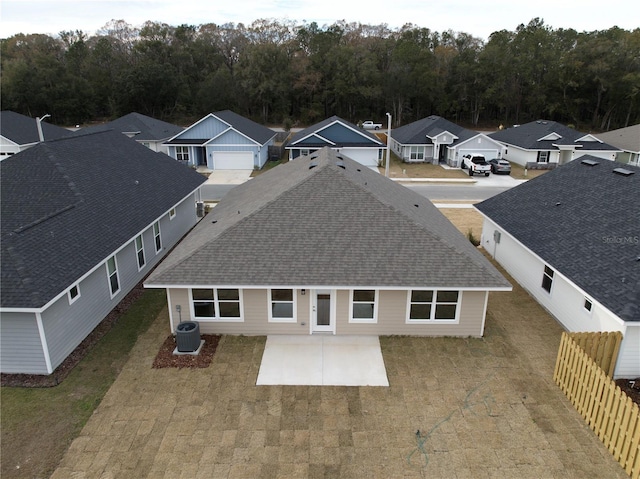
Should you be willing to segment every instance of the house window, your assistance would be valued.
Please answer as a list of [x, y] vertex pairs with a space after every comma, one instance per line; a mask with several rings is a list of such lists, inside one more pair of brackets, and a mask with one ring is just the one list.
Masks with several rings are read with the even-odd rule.
[[135, 239], [135, 244], [137, 260], [138, 268], [139, 271], [144, 267], [146, 263], [144, 249], [143, 239], [142, 235], [138, 235]]
[[189, 160], [189, 147], [185, 146], [176, 146], [176, 159], [179, 161], [188, 162]]
[[120, 289], [118, 273], [117, 266], [117, 261], [115, 256], [111, 256], [107, 261], [106, 265], [111, 295], [112, 298], [118, 293]]
[[155, 252], [158, 253], [162, 248], [162, 242], [159, 222], [155, 222], [153, 226], [154, 239], [155, 245]]
[[305, 156], [309, 155], [311, 151], [308, 149], [300, 149], [300, 156]]
[[171, 221], [176, 215], [176, 210], [177, 209], [173, 208], [169, 211], [169, 217]]
[[549, 151], [538, 151], [537, 156], [537, 162], [540, 163], [547, 163], [549, 160]]
[[413, 160], [424, 160], [424, 147], [420, 146], [411, 146], [410, 149], [410, 159]]
[[75, 284], [69, 289], [68, 294], [68, 300], [70, 305], [74, 303], [80, 296], [80, 291], [79, 284]]
[[242, 321], [240, 290], [236, 289], [191, 289], [194, 318], [202, 320], [235, 321]]
[[295, 293], [293, 289], [271, 289], [269, 291], [271, 306], [269, 312], [269, 321], [276, 322], [296, 322], [296, 314]]
[[350, 322], [377, 322], [377, 290], [351, 290], [351, 311]]
[[593, 305], [591, 300], [587, 298], [584, 299], [584, 304], [583, 306], [586, 311], [590, 313], [592, 310]]
[[458, 318], [459, 303], [460, 295], [458, 291], [442, 290], [443, 291], [421, 290], [414, 290], [409, 292], [409, 303], [408, 322], [452, 321], [456, 321]]
[[546, 291], [550, 293], [553, 281], [554, 272], [550, 267], [546, 266], [545, 265], [544, 270], [542, 282], [542, 288], [546, 290]]

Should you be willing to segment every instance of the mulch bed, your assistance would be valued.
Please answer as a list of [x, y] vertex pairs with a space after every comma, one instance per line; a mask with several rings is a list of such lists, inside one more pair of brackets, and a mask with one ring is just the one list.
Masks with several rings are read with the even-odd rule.
[[153, 363], [152, 367], [157, 369], [162, 368], [205, 368], [209, 366], [216, 350], [221, 337], [220, 335], [202, 334], [201, 337], [205, 342], [198, 355], [183, 354], [174, 356], [173, 352], [176, 347], [175, 336], [169, 335], [162, 345]]
[[634, 402], [640, 406], [640, 377], [635, 379], [618, 379], [615, 381], [616, 385], [620, 387], [622, 391], [626, 393]]

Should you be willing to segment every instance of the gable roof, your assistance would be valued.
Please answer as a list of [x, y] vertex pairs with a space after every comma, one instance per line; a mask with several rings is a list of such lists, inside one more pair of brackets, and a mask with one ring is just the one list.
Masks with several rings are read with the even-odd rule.
[[391, 135], [393, 139], [404, 145], [415, 144], [425, 145], [434, 143], [431, 139], [444, 132], [447, 131], [456, 137], [452, 145], [463, 142], [480, 134], [481, 133], [466, 129], [439, 116], [433, 115], [428, 117], [418, 120], [393, 130]]
[[[294, 134], [287, 148], [296, 147], [296, 145], [304, 143], [304, 147], [312, 147], [321, 148], [329, 145], [336, 148], [352, 146], [353, 147], [370, 147], [379, 148], [384, 145], [375, 135], [335, 115], [306, 128]], [[337, 135], [335, 131], [330, 130], [333, 125], [338, 125], [342, 131], [348, 130], [350, 138], [355, 138], [358, 140], [345, 140], [341, 135]]]
[[181, 138], [182, 134], [187, 132], [191, 129], [210, 118], [214, 118], [225, 123], [230, 127], [259, 145], [264, 145], [271, 139], [276, 136], [276, 132], [266, 127], [240, 115], [230, 110], [224, 110], [209, 114], [170, 139], [167, 144], [192, 144], [203, 145], [212, 139], [211, 138], [191, 139], [185, 139]]
[[544, 120], [538, 120], [489, 134], [488, 136], [497, 141], [529, 150], [558, 150], [562, 147], [575, 147], [582, 151], [619, 151], [616, 147], [600, 141], [591, 135], [579, 132], [557, 122]]
[[640, 124], [631, 126], [599, 134], [596, 135], [599, 139], [625, 151], [636, 153], [640, 153]]
[[426, 287], [490, 289], [510, 289], [509, 284], [482, 254], [424, 197], [326, 147], [313, 155], [301, 157], [279, 166], [232, 190], [158, 267], [145, 284], [161, 287], [169, 285], [301, 286], [314, 287]]
[[109, 131], [42, 143], [0, 162], [1, 208], [1, 306], [15, 308], [38, 308], [42, 307], [191, 193], [205, 181], [204, 177], [163, 154], [154, 152], [115, 131]]
[[132, 112], [119, 118], [104, 124], [84, 128], [79, 132], [86, 133], [105, 131], [111, 129], [126, 134], [130, 134], [133, 139], [137, 141], [158, 141], [165, 140], [174, 136], [181, 132], [183, 128], [179, 126], [150, 117], [136, 112]]
[[[624, 165], [624, 169], [634, 173], [628, 176], [617, 174], [613, 170], [621, 168], [621, 164], [586, 155], [579, 159], [475, 205], [478, 210], [497, 224], [544, 261], [622, 319], [628, 321], [640, 321], [640, 244], [638, 228], [640, 220], [640, 168]], [[589, 161], [597, 163], [590, 167]]]
[[[23, 145], [40, 142], [37, 126], [37, 120], [33, 118], [8, 110], [0, 111], [0, 131], [1, 135], [19, 145]], [[43, 135], [45, 140], [53, 140], [73, 135], [71, 131], [41, 120], [41, 124]]]

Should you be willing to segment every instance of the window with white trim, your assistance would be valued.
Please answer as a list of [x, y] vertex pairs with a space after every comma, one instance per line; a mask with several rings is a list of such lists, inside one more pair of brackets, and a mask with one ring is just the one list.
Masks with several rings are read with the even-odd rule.
[[109, 283], [111, 296], [112, 298], [118, 293], [120, 289], [119, 280], [116, 257], [112, 255], [107, 261], [106, 266]]
[[137, 259], [138, 271], [142, 270], [146, 263], [144, 248], [143, 235], [138, 235], [135, 239], [135, 243], [136, 253]]
[[77, 299], [79, 299], [81, 295], [80, 293], [80, 289], [79, 284], [74, 284], [68, 291], [68, 300], [70, 305], [74, 303]]
[[270, 289], [268, 292], [270, 302], [269, 317], [269, 322], [296, 322], [296, 301], [295, 290], [291, 289]]
[[459, 303], [461, 296], [460, 291], [448, 290], [413, 290], [409, 292], [408, 322], [454, 321], [458, 320]]
[[413, 160], [424, 160], [424, 147], [422, 146], [410, 146], [410, 159]]
[[554, 270], [547, 266], [545, 266], [541, 285], [543, 289], [550, 293], [551, 291], [553, 280], [554, 274]]
[[300, 149], [300, 156], [308, 156], [311, 152], [311, 150], [309, 149]]
[[154, 240], [155, 246], [155, 252], [157, 253], [161, 251], [162, 247], [162, 242], [161, 235], [160, 226], [159, 222], [155, 222], [153, 225]]
[[550, 152], [548, 151], [538, 151], [537, 156], [537, 162], [540, 163], [547, 163], [549, 160], [549, 156]]
[[373, 323], [377, 322], [377, 308], [378, 290], [350, 290], [350, 322], [360, 322]]
[[171, 221], [176, 215], [176, 210], [175, 208], [171, 208], [169, 212], [169, 217]]
[[242, 321], [241, 294], [239, 289], [223, 289], [195, 288], [191, 290], [194, 319], [202, 320], [233, 321]]
[[189, 147], [187, 146], [176, 146], [176, 159], [179, 161], [189, 162]]

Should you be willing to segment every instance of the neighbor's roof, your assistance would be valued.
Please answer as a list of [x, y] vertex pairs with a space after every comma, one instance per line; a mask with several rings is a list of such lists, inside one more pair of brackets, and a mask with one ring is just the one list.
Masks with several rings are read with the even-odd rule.
[[[32, 143], [36, 143], [40, 141], [38, 132], [36, 119], [8, 110], [0, 111], [0, 127], [1, 135], [19, 145], [23, 145]], [[47, 122], [47, 119], [41, 122], [43, 134], [45, 140], [54, 140], [72, 135], [71, 131]]]
[[156, 220], [202, 184], [204, 177], [163, 154], [154, 152], [117, 132], [109, 131], [42, 143], [0, 162], [1, 208], [1, 306], [15, 308], [40, 308]]
[[[302, 130], [293, 135], [289, 144], [288, 148], [294, 147], [299, 148], [297, 143], [315, 133], [319, 133], [319, 136], [328, 140], [332, 143], [332, 147], [370, 147], [379, 148], [384, 145], [374, 134], [355, 125], [335, 115]], [[304, 148], [313, 147], [322, 148], [330, 143], [319, 138], [314, 142], [304, 141]], [[344, 136], [343, 133], [336, 130], [328, 129], [335, 124], [341, 125], [342, 129], [351, 130], [354, 134]], [[353, 139], [357, 137], [357, 141]]]
[[79, 131], [82, 133], [105, 131], [110, 129], [127, 134], [133, 134], [132, 138], [138, 141], [158, 141], [165, 140], [174, 136], [183, 131], [182, 127], [150, 117], [136, 112], [133, 112], [114, 120], [100, 125], [90, 126]]
[[342, 286], [509, 289], [509, 284], [481, 253], [446, 219], [428, 199], [325, 147], [311, 156], [304, 156], [281, 165], [232, 190], [158, 267], [145, 283], [149, 286], [184, 285], [289, 286]]
[[595, 135], [601, 140], [610, 144], [622, 150], [635, 153], [640, 153], [640, 124], [635, 125]]
[[[559, 150], [558, 146], [573, 146], [579, 148], [580, 151], [618, 151], [617, 148], [606, 143], [590, 138], [592, 135], [580, 132], [554, 121], [538, 120], [521, 125], [509, 128], [489, 134], [488, 136], [497, 141], [529, 150]], [[555, 139], [542, 139], [548, 136]]]
[[415, 144], [432, 144], [431, 138], [446, 131], [458, 137], [452, 144], [460, 143], [480, 134], [481, 133], [466, 129], [439, 116], [432, 115], [428, 117], [418, 120], [393, 130], [391, 135], [393, 139], [404, 145]]
[[[640, 168], [609, 161], [587, 155], [480, 203], [475, 207], [561, 274], [567, 277], [590, 296], [625, 321], [640, 321], [640, 197]], [[627, 176], [615, 173], [617, 167], [634, 173]], [[589, 160], [596, 162], [595, 166], [588, 166]]]

